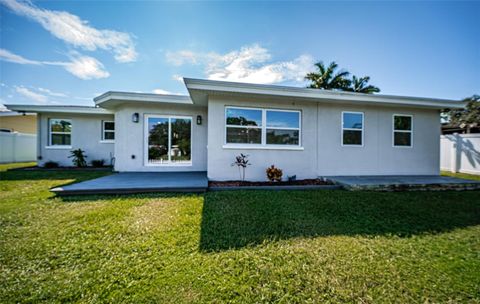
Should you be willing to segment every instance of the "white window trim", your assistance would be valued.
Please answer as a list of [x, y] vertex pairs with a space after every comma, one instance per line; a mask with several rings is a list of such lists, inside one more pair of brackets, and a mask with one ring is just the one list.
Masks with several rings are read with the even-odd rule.
[[[53, 145], [52, 142], [52, 135], [55, 134], [69, 134], [70, 136], [70, 142], [72, 142], [72, 134], [73, 126], [72, 121], [71, 119], [55, 118], [48, 118], [48, 145], [44, 148], [49, 149], [70, 149], [73, 147], [70, 145]], [[51, 121], [54, 120], [61, 120], [68, 121], [70, 122], [71, 130], [70, 132], [57, 132], [59, 131], [52, 132], [51, 127]]]
[[[365, 116], [364, 112], [344, 111], [342, 111], [341, 116], [341, 146], [344, 147], [364, 147], [364, 131], [365, 127], [364, 116]], [[351, 128], [345, 128], [343, 127], [344, 123], [344, 114], [361, 114], [362, 118], [362, 127], [361, 129]], [[344, 144], [343, 137], [344, 132], [345, 130], [350, 131], [361, 131], [361, 137], [362, 143], [361, 145], [351, 144]]]
[[[413, 148], [413, 132], [414, 124], [413, 115], [409, 114], [398, 114], [398, 113], [392, 115], [392, 147], [397, 148], [406, 148], [410, 149]], [[395, 130], [395, 117], [397, 116], [410, 117], [411, 119], [411, 129], [409, 130]], [[403, 146], [395, 145], [395, 132], [402, 133], [409, 133], [411, 134], [410, 139], [410, 145], [408, 146]]]
[[[301, 110], [293, 110], [270, 108], [244, 107], [240, 106], [226, 106], [224, 113], [224, 144], [221, 148], [228, 149], [251, 149], [274, 150], [303, 150], [302, 143], [302, 114]], [[262, 119], [261, 126], [245, 126], [229, 125], [226, 123], [227, 113], [227, 109], [233, 109], [256, 110], [262, 112]], [[247, 129], [252, 128], [261, 130], [261, 144], [237, 143], [227, 143], [227, 128], [243, 128]], [[267, 127], [267, 121], [266, 117], [267, 111], [286, 112], [291, 112], [299, 114], [299, 128], [279, 127]], [[295, 130], [299, 132], [299, 141], [298, 145], [289, 145], [267, 144], [267, 129], [290, 130]]]
[[100, 143], [114, 143], [115, 141], [116, 140], [111, 140], [105, 139], [105, 132], [112, 133], [116, 134], [115, 133], [115, 129], [113, 130], [106, 130], [105, 127], [105, 123], [114, 123], [114, 129], [115, 127], [115, 123], [114, 121], [102, 120], [102, 131]]
[[[149, 167], [189, 167], [193, 165], [193, 150], [192, 148], [193, 144], [192, 139], [193, 141], [193, 117], [191, 116], [167, 115], [163, 114], [145, 114], [144, 117], [144, 166]], [[169, 130], [171, 129], [171, 120], [176, 118], [181, 119], [190, 119], [191, 123], [190, 142], [190, 149], [191, 153], [189, 162], [177, 163], [172, 163], [169, 161], [165, 163], [157, 164], [153, 164], [148, 162], [148, 137], [149, 133], [148, 126], [148, 118], [165, 118], [169, 120]], [[171, 134], [169, 131], [168, 135], [168, 145], [169, 145], [168, 149], [169, 157], [170, 159]]]

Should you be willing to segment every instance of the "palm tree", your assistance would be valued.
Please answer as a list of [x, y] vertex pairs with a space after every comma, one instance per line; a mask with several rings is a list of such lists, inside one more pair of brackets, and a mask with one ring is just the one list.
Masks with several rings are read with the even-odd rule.
[[326, 67], [322, 61], [315, 63], [315, 65], [319, 71], [313, 72], [309, 73], [304, 77], [311, 82], [308, 87], [311, 88], [323, 89], [332, 90], [346, 90], [349, 88], [351, 81], [347, 77], [351, 74], [347, 71], [341, 70], [338, 72], [334, 71], [338, 68], [338, 63], [332, 62]]
[[380, 92], [380, 90], [378, 87], [371, 85], [367, 85], [371, 77], [367, 76], [358, 78], [355, 76], [353, 76], [349, 88], [347, 88], [347, 91], [370, 94]]

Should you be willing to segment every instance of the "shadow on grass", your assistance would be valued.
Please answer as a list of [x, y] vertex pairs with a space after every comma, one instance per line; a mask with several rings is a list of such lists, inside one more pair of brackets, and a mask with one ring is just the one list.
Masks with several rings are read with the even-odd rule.
[[200, 246], [201, 251], [218, 251], [260, 244], [266, 240], [285, 239], [297, 237], [308, 237], [342, 235], [350, 236], [359, 235], [371, 236], [392, 235], [403, 237], [427, 233], [440, 233], [459, 228], [480, 224], [480, 204], [479, 193], [474, 191], [464, 192], [404, 192], [390, 193], [368, 192], [323, 191], [233, 191], [231, 192], [206, 193], [202, 214]]
[[83, 195], [61, 196], [57, 196], [51, 197], [62, 200], [64, 202], [71, 203], [80, 202], [78, 203], [85, 202], [101, 201], [116, 200], [144, 199], [159, 198], [175, 198], [180, 196], [184, 197], [193, 196], [204, 195], [202, 194], [188, 193], [166, 192], [157, 192], [153, 193], [147, 193], [125, 194], [101, 194]]
[[112, 171], [74, 170], [34, 170], [30, 171], [26, 170], [10, 170], [6, 171], [0, 172], [0, 180], [10, 181], [31, 180], [75, 180], [75, 182], [79, 182], [112, 174]]

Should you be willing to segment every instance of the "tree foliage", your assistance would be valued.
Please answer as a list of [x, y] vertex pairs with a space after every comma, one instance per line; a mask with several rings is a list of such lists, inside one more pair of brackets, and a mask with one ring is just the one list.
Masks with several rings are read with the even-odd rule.
[[361, 77], [354, 76], [350, 79], [350, 73], [343, 69], [337, 71], [339, 65], [335, 62], [331, 62], [328, 66], [321, 61], [315, 64], [317, 71], [308, 73], [305, 77], [306, 80], [310, 81], [309, 88], [344, 91], [371, 94], [381, 92], [378, 87], [368, 84], [370, 78], [369, 76]]
[[464, 109], [444, 109], [441, 113], [445, 116], [449, 123], [449, 125], [462, 127], [463, 128], [468, 125], [475, 126], [480, 126], [480, 95], [474, 95], [464, 99], [465, 107]]

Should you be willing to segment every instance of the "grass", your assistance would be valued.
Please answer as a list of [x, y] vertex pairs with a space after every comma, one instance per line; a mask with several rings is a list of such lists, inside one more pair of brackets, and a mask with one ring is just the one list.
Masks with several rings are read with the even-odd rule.
[[476, 175], [463, 173], [454, 173], [446, 171], [442, 171], [441, 174], [441, 175], [454, 177], [466, 179], [475, 180], [480, 181], [480, 175]]
[[249, 303], [254, 302], [395, 302], [399, 303], [424, 302], [480, 303], [480, 201], [478, 192], [424, 192], [390, 193], [327, 191], [253, 191], [219, 192], [196, 195], [175, 194], [165, 195], [99, 196], [56, 198], [47, 189], [51, 187], [102, 175], [106, 172], [30, 171], [0, 172], [0, 303], [33, 302], [158, 302], [162, 303], [221, 302]]

